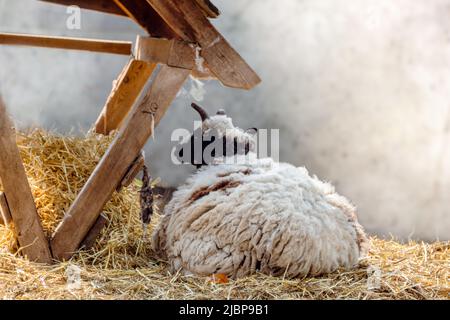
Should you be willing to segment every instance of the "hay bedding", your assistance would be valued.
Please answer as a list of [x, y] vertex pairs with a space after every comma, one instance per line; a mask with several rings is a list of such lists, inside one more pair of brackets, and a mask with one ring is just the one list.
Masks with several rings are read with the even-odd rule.
[[[139, 211], [138, 182], [114, 195], [105, 208], [104, 213], [108, 216], [109, 222], [92, 250], [76, 254], [69, 262], [47, 266], [31, 263], [19, 257], [12, 231], [0, 225], [0, 299], [62, 299], [66, 298], [93, 299], [432, 299], [450, 299], [450, 243], [437, 242], [431, 244], [410, 242], [406, 244], [372, 238], [370, 255], [357, 269], [347, 272], [338, 272], [326, 276], [291, 280], [266, 276], [260, 274], [222, 284], [214, 283], [211, 279], [168, 274], [166, 263], [153, 259], [149, 239], [143, 239]], [[90, 133], [84, 138], [58, 136], [40, 130], [18, 135], [18, 142], [41, 219], [46, 233], [51, 234], [98, 162], [112, 139]], [[68, 270], [79, 267], [81, 281], [74, 288], [68, 285]], [[158, 221], [159, 215], [155, 213], [150, 231]]]

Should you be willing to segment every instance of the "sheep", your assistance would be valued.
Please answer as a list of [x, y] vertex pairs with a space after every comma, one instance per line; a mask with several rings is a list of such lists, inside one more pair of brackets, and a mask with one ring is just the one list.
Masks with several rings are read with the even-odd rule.
[[164, 215], [153, 233], [152, 240], [153, 249], [158, 257], [169, 262], [171, 271], [204, 276], [220, 273], [235, 278], [246, 276], [256, 272], [277, 276], [293, 277], [331, 273], [339, 268], [348, 269], [354, 267], [367, 252], [368, 241], [362, 226], [358, 223], [354, 206], [344, 197], [337, 194], [333, 186], [309, 175], [307, 169], [286, 163], [277, 163], [271, 158], [257, 158], [254, 148], [255, 144], [251, 135], [233, 125], [232, 120], [222, 110], [210, 118], [201, 107], [193, 105], [202, 117], [203, 135], [214, 129], [225, 138], [237, 139], [244, 143], [246, 151], [235, 156], [239, 161], [231, 165], [218, 158], [212, 163], [203, 165], [174, 192], [173, 197], [164, 209]]

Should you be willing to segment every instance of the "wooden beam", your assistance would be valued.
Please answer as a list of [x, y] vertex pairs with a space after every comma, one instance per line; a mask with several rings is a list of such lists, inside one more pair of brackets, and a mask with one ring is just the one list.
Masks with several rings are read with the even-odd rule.
[[251, 89], [261, 81], [259, 77], [233, 48], [228, 43], [204, 15], [198, 5], [191, 0], [147, 0], [152, 6], [166, 22], [183, 40], [198, 43], [201, 48], [200, 54], [206, 61], [209, 68], [225, 86], [247, 89]]
[[191, 69], [191, 73], [193, 77], [201, 79], [216, 79], [214, 75], [209, 70], [205, 63], [203, 70], [198, 70], [196, 63], [196, 59], [198, 59], [196, 51], [196, 45], [182, 40], [174, 39], [168, 39], [149, 37], [138, 36], [136, 41], [134, 53], [137, 59], [148, 62], [165, 64], [170, 66]]
[[15, 131], [7, 113], [5, 106], [0, 96], [0, 177], [5, 193], [8, 197], [7, 201], [17, 234], [18, 240], [23, 252], [30, 260], [45, 263], [51, 263], [52, 259], [47, 240], [43, 231], [30, 188], [16, 141]]
[[101, 40], [97, 39], [75, 38], [51, 36], [9, 33], [0, 33], [0, 44], [7, 45], [17, 45], [43, 47], [86, 51], [126, 55], [131, 55], [132, 51], [132, 42], [124, 41]]
[[105, 13], [113, 14], [123, 16], [127, 16], [113, 1], [109, 0], [39, 0], [45, 2], [63, 5], [67, 6], [76, 5], [83, 9], [93, 10]]
[[118, 129], [123, 120], [126, 116], [145, 85], [150, 77], [157, 64], [131, 59], [127, 64], [115, 82], [113, 88], [101, 113], [95, 124], [95, 132], [107, 135], [113, 130]]
[[102, 209], [113, 193], [124, 176], [127, 170], [142, 149], [158, 123], [165, 113], [178, 92], [189, 75], [189, 70], [167, 66], [163, 65], [146, 93], [133, 109], [129, 116], [98, 165], [57, 228], [51, 242], [52, 251], [55, 258], [61, 260], [68, 259], [77, 249], [89, 230], [94, 224]]
[[220, 14], [220, 12], [218, 8], [209, 0], [195, 0], [198, 5], [202, 10], [205, 15], [209, 18], [217, 18]]
[[81, 249], [87, 250], [91, 249], [94, 245], [96, 240], [100, 234], [102, 230], [106, 225], [108, 221], [107, 216], [102, 213], [101, 213], [94, 224], [91, 228], [86, 236], [82, 242], [80, 246]]
[[0, 192], [0, 224], [7, 225], [11, 223], [12, 221], [12, 219], [9, 207], [4, 192]]
[[140, 60], [149, 62], [165, 64], [170, 66], [183, 68], [192, 70], [195, 66], [195, 51], [193, 45], [183, 41], [172, 39], [171, 40], [158, 38], [138, 36], [135, 47], [135, 54], [137, 59]]
[[127, 187], [131, 184], [142, 169], [144, 167], [145, 163], [145, 159], [142, 152], [141, 152], [138, 157], [134, 160], [132, 164], [123, 178], [116, 189], [116, 191], [120, 192], [122, 188]]
[[175, 38], [179, 38], [177, 34], [172, 30], [158, 14], [145, 0], [113, 0], [116, 5], [132, 19], [148, 32], [148, 34], [154, 37], [166, 38], [170, 39]]

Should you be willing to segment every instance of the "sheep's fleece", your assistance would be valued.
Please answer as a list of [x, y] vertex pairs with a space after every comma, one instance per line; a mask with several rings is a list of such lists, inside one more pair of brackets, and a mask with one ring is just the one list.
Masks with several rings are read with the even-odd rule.
[[[255, 272], [292, 277], [328, 273], [340, 268], [350, 268], [357, 264], [359, 259], [367, 250], [367, 239], [361, 226], [357, 221], [354, 208], [347, 199], [337, 194], [333, 186], [310, 176], [305, 168], [292, 166], [286, 163], [276, 163], [270, 158], [257, 159], [255, 153], [251, 152], [247, 155], [247, 164], [229, 164], [219, 163], [206, 166], [200, 169], [179, 188], [165, 208], [165, 213], [153, 236], [153, 248], [159, 257], [168, 261], [173, 271], [180, 271], [186, 274], [208, 275], [222, 273], [234, 277], [241, 277]], [[206, 121], [213, 122], [217, 115]]]

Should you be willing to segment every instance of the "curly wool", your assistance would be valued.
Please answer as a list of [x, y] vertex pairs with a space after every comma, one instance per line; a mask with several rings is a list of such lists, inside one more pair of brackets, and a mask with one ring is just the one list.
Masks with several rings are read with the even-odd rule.
[[206, 166], [195, 173], [177, 190], [165, 209], [165, 214], [153, 235], [153, 247], [159, 256], [169, 262], [173, 271], [203, 275], [223, 273], [233, 277], [241, 277], [257, 271], [272, 275], [284, 275], [288, 277], [315, 275], [332, 272], [339, 268], [350, 268], [356, 265], [360, 257], [365, 254], [368, 242], [363, 230], [356, 218], [355, 209], [347, 199], [337, 194], [333, 186], [310, 176], [305, 168], [297, 167], [284, 163], [275, 163], [271, 158], [257, 159], [255, 153], [249, 153], [250, 161], [242, 165], [219, 164]]

